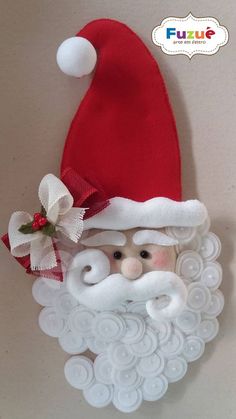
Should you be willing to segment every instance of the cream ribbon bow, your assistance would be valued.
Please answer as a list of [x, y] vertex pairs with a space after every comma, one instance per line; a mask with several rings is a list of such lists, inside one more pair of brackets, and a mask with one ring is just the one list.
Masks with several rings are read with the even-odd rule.
[[[55, 226], [56, 233], [61, 233], [66, 236], [71, 240], [77, 243], [83, 231], [83, 217], [85, 212], [85, 208], [79, 208], [73, 207], [73, 197], [62, 181], [52, 174], [47, 174], [41, 181], [39, 186], [38, 193], [39, 199], [46, 212], [46, 217], [49, 222]], [[19, 229], [22, 225], [33, 221], [33, 217], [26, 212], [18, 211], [13, 213], [9, 221], [8, 232], [12, 256], [21, 257], [30, 255], [31, 270], [46, 270], [57, 266], [56, 256], [52, 238], [44, 234], [40, 230], [27, 234], [20, 232]]]

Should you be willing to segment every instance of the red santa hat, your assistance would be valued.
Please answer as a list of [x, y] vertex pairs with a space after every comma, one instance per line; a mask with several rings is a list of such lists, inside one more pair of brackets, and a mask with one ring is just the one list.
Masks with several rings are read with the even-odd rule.
[[109, 201], [109, 205], [84, 221], [84, 229], [97, 228], [122, 230], [137, 227], [156, 228], [166, 226], [177, 226], [190, 227], [202, 224], [207, 216], [206, 207], [197, 200], [182, 201], [181, 192], [181, 174], [179, 146], [175, 122], [162, 76], [156, 62], [140, 38], [124, 24], [110, 19], [99, 19], [89, 23], [74, 37], [64, 41], [58, 49], [57, 62], [63, 72], [78, 77], [88, 74], [94, 70], [93, 80], [73, 119], [66, 141], [61, 166], [61, 175], [71, 168], [92, 185], [100, 184]]

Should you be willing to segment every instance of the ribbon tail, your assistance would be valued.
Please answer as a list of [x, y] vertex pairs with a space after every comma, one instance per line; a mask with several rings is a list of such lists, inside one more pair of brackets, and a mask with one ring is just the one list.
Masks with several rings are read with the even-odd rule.
[[57, 266], [57, 262], [54, 248], [53, 243], [51, 238], [47, 236], [44, 237], [39, 239], [32, 242], [31, 241], [30, 254], [30, 262], [32, 271], [39, 270], [48, 270], [53, 268]]

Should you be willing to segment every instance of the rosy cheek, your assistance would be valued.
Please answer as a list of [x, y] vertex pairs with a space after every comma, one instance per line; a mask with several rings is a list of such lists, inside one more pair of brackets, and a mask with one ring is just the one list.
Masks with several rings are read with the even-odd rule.
[[157, 268], [164, 268], [168, 266], [169, 266], [170, 262], [170, 255], [165, 251], [159, 251], [154, 253], [153, 252], [152, 261], [152, 265]]

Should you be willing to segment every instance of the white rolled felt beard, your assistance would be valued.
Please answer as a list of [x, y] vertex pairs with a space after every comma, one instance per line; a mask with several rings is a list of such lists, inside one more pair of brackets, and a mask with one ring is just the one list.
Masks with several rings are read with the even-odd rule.
[[[66, 252], [60, 251], [61, 258], [65, 260], [67, 274], [63, 283], [42, 278], [38, 278], [33, 285], [33, 295], [36, 301], [43, 306], [39, 316], [39, 325], [43, 332], [52, 337], [57, 338], [60, 346], [70, 356], [65, 365], [64, 371], [67, 382], [73, 387], [83, 392], [84, 397], [89, 404], [98, 408], [105, 407], [111, 403], [119, 410], [126, 413], [137, 410], [143, 401], [158, 401], [167, 391], [169, 385], [182, 379], [187, 372], [188, 364], [200, 358], [204, 354], [205, 345], [216, 337], [219, 329], [218, 316], [224, 307], [224, 298], [219, 288], [222, 278], [222, 270], [220, 264], [216, 261], [221, 251], [220, 241], [214, 233], [209, 232], [209, 222], [205, 221], [201, 226], [192, 228], [167, 228], [166, 233], [180, 242], [175, 246], [177, 257], [174, 272], [146, 270], [136, 279], [127, 280], [121, 273], [110, 273], [111, 262], [101, 249], [93, 249], [107, 242], [125, 246], [125, 237], [121, 234], [108, 233], [88, 238], [87, 245], [92, 247], [65, 259]], [[186, 300], [181, 312], [170, 318], [165, 309], [171, 308], [174, 314], [173, 301], [177, 304], [177, 313], [184, 298], [184, 289]], [[147, 233], [143, 232], [133, 236], [137, 245], [147, 238]], [[164, 308], [154, 297], [162, 294], [169, 296]], [[151, 233], [152, 239], [156, 238], [165, 244], [163, 236], [158, 237]], [[90, 350], [89, 356], [85, 351]]]

